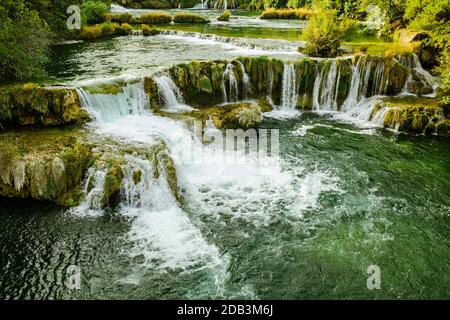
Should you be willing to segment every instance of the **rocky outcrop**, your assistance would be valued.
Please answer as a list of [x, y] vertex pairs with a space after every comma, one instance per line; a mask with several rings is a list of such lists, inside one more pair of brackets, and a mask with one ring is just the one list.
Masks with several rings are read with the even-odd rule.
[[58, 87], [41, 87], [34, 84], [24, 84], [26, 85], [9, 86], [0, 88], [0, 122], [3, 127], [12, 126], [29, 126], [33, 125], [56, 126], [65, 124], [84, 123], [90, 120], [88, 113], [81, 107], [80, 101], [76, 90], [72, 88]]
[[[5, 133], [0, 135], [0, 196], [23, 198], [31, 198], [52, 201], [64, 206], [75, 206], [86, 200], [88, 194], [95, 188], [99, 189], [98, 196], [91, 199], [93, 208], [103, 208], [115, 206], [121, 199], [125, 183], [129, 183], [126, 179], [130, 176], [129, 169], [133, 159], [139, 159], [143, 161], [140, 167], [136, 166], [131, 175], [134, 184], [138, 184], [145, 171], [151, 171], [153, 179], [164, 179], [176, 199], [181, 199], [178, 189], [175, 165], [164, 142], [160, 140], [151, 146], [131, 146], [123, 145], [119, 142], [94, 135], [85, 129], [71, 128], [47, 128], [39, 130], [24, 129]], [[104, 174], [101, 181], [95, 181], [97, 176], [89, 173], [98, 170], [103, 170]]]
[[411, 97], [401, 97], [385, 98], [376, 103], [371, 116], [372, 119], [377, 119], [384, 127], [398, 131], [419, 134], [432, 134], [450, 137], [450, 120], [446, 118], [443, 108], [439, 106], [436, 100], [431, 98], [419, 98]]
[[90, 145], [82, 141], [85, 131], [78, 129], [53, 129], [31, 130], [26, 129], [18, 131], [5, 133], [0, 135], [0, 196], [23, 198], [30, 198], [53, 201], [62, 205], [71, 206], [77, 204], [81, 196], [81, 192], [78, 187], [81, 183], [85, 173], [93, 159]]

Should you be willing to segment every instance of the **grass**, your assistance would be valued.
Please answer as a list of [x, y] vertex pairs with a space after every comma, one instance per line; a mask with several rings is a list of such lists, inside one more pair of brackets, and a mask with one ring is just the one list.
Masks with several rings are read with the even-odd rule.
[[177, 13], [175, 16], [173, 21], [176, 23], [208, 23], [209, 21], [210, 20], [206, 19], [200, 15], [199, 14], [187, 13]]
[[172, 17], [169, 13], [165, 12], [151, 12], [149, 13], [145, 13], [140, 16], [138, 20], [138, 22], [145, 24], [170, 24], [172, 21]]
[[271, 8], [264, 10], [261, 14], [260, 18], [263, 19], [308, 19], [314, 12], [313, 10], [308, 8], [288, 9], [278, 9]]

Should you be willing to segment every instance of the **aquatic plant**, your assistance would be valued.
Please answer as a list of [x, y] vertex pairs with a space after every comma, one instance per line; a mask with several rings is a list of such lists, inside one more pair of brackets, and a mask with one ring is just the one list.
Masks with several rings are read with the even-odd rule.
[[198, 14], [190, 13], [177, 13], [174, 17], [173, 21], [176, 23], [209, 23], [209, 20], [205, 18]]
[[313, 14], [313, 10], [309, 8], [289, 9], [280, 9], [268, 8], [261, 13], [260, 18], [263, 19], [307, 19]]
[[140, 22], [146, 24], [168, 24], [172, 22], [172, 17], [169, 13], [165, 12], [148, 12], [150, 13], [145, 13], [140, 16]]

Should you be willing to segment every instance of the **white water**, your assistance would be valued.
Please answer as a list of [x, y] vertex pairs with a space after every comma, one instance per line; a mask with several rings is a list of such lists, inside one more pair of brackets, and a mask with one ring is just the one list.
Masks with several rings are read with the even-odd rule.
[[[228, 49], [234, 49], [249, 54], [279, 54], [301, 56], [297, 48], [304, 44], [301, 42], [294, 42], [283, 40], [260, 39], [256, 39], [232, 37], [225, 37], [212, 34], [206, 34], [195, 32], [189, 32], [174, 30], [161, 30], [160, 36], [171, 39], [188, 41], [191, 43], [210, 44], [215, 44], [219, 43]], [[245, 48], [248, 51], [241, 51]]]
[[238, 65], [241, 70], [242, 76], [242, 96], [245, 101], [248, 97], [249, 92], [251, 89], [251, 84], [249, 76], [246, 71], [244, 66], [241, 61], [237, 60], [236, 61]]
[[158, 92], [162, 105], [163, 110], [171, 112], [181, 111], [186, 110], [191, 110], [193, 109], [185, 104], [183, 96], [181, 92], [169, 75], [164, 74], [162, 75], [156, 76], [153, 78], [157, 84], [158, 88]]
[[[127, 254], [133, 257], [143, 257], [143, 263], [140, 268], [156, 270], [185, 270], [189, 272], [207, 272], [215, 289], [207, 295], [222, 296], [227, 277], [229, 258], [221, 254], [219, 248], [209, 242], [202, 234], [200, 217], [206, 216], [221, 220], [223, 216], [244, 220], [261, 227], [284, 215], [300, 220], [303, 212], [315, 207], [322, 192], [339, 192], [336, 179], [329, 173], [317, 171], [305, 173], [300, 165], [285, 170], [282, 159], [265, 155], [229, 150], [224, 153], [216, 148], [204, 147], [200, 138], [180, 122], [153, 115], [147, 107], [129, 108], [138, 104], [149, 105], [138, 98], [145, 94], [141, 83], [127, 86], [123, 93], [116, 95], [93, 95], [80, 89], [79, 93], [87, 109], [96, 118], [90, 126], [96, 134], [125, 147], [152, 145], [162, 138], [169, 147], [170, 154], [176, 165], [178, 182], [183, 191], [188, 212], [180, 208], [171, 192], [164, 175], [157, 179], [153, 175], [153, 163], [138, 154], [128, 154], [122, 167], [124, 174], [119, 207], [117, 213], [131, 219], [131, 228], [127, 238], [134, 244]], [[86, 183], [84, 203], [72, 211], [79, 215], [99, 216], [103, 214], [100, 205], [106, 167], [101, 163], [90, 170]], [[202, 150], [202, 162], [188, 161], [182, 155], [186, 149]], [[141, 179], [136, 185], [133, 174], [137, 170], [142, 172]], [[207, 129], [220, 133], [211, 123]], [[187, 212], [196, 213], [195, 218]], [[235, 161], [227, 162], [231, 157]], [[277, 135], [270, 136], [276, 140]]]
[[281, 109], [287, 109], [291, 110], [296, 108], [297, 100], [296, 81], [295, 68], [293, 64], [285, 64], [283, 72], [282, 89], [281, 102]]
[[214, 8], [217, 9], [227, 10], [228, 9], [235, 9], [236, 5], [236, 4], [235, 0], [217, 0], [214, 5]]
[[222, 84], [223, 96], [224, 102], [233, 102], [238, 101], [239, 95], [239, 88], [237, 79], [236, 79], [234, 71], [235, 67], [232, 63], [228, 63], [226, 67], [222, 76]]
[[322, 69], [319, 73], [315, 80], [313, 92], [313, 110], [338, 110], [337, 99], [338, 89], [340, 78], [340, 69], [338, 74], [337, 62], [336, 59], [331, 62], [331, 68], [326, 73], [326, 68], [322, 67]]

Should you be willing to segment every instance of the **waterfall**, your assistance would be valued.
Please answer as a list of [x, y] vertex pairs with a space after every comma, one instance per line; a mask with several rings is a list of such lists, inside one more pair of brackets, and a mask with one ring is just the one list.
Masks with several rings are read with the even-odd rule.
[[108, 94], [90, 93], [88, 89], [78, 88], [77, 90], [82, 106], [90, 113], [94, 116], [97, 121], [102, 122], [108, 122], [116, 120], [127, 115], [141, 115], [149, 106], [149, 102], [145, 91], [143, 81], [137, 83], [125, 85], [121, 90], [121, 91], [115, 94]]
[[153, 78], [156, 83], [158, 88], [158, 92], [163, 108], [167, 111], [189, 110], [193, 108], [186, 106], [181, 92], [177, 86], [173, 81], [170, 76], [166, 74], [156, 76]]
[[282, 78], [282, 86], [281, 91], [282, 89], [281, 102], [281, 108], [284, 109], [295, 110], [297, 102], [296, 81], [296, 77], [294, 64], [290, 63], [284, 65], [283, 73]]
[[[224, 102], [233, 102], [238, 100], [239, 94], [238, 84], [234, 71], [235, 66], [231, 63], [228, 63], [222, 76], [222, 84], [223, 96]], [[228, 82], [228, 86], [227, 85]]]
[[[208, 9], [208, 0], [201, 0], [201, 2], [197, 4], [192, 8], [196, 9]], [[180, 4], [181, 6], [181, 3]]]
[[315, 79], [313, 93], [313, 110], [338, 110], [337, 99], [340, 77], [340, 72], [338, 73], [337, 61], [336, 59], [331, 62], [331, 65], [329, 71], [324, 65]]
[[414, 80], [413, 74], [415, 71], [415, 74], [423, 84], [432, 88], [434, 95], [436, 90], [439, 85], [438, 81], [427, 71], [421, 65], [419, 57], [414, 53], [410, 55], [400, 55], [396, 57], [397, 61], [401, 64], [406, 68], [408, 72], [408, 76], [403, 90], [404, 93], [409, 93], [409, 84]]
[[136, 36], [143, 36], [143, 30], [137, 30], [135, 29], [131, 31], [131, 35]]
[[234, 9], [236, 6], [236, 1], [234, 0], [218, 0], [215, 2], [214, 9], [223, 9], [221, 10]]
[[247, 73], [243, 64], [241, 61], [237, 60], [236, 62], [240, 68], [242, 75], [242, 96], [245, 101], [248, 97], [248, 95], [250, 88], [251, 84], [249, 76]]

